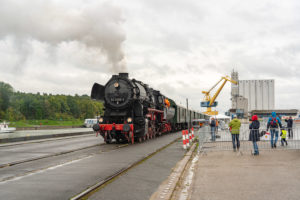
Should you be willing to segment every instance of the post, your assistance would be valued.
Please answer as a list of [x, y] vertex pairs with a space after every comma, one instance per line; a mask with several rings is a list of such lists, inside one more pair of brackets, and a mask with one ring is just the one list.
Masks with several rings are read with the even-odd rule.
[[[192, 119], [188, 119], [191, 117], [189, 117], [188, 104], [188, 98], [186, 98], [187, 110], [187, 115], [186, 113], [188, 125], [188, 134], [190, 131], [190, 120]], [[189, 120], [189, 121], [188, 122], [188, 120]]]

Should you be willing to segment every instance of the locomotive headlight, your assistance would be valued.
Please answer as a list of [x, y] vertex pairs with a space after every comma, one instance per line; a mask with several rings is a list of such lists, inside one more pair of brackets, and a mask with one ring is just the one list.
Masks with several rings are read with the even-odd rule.
[[130, 117], [128, 117], [127, 120], [128, 123], [131, 123], [132, 122], [132, 118]]
[[119, 87], [119, 83], [117, 82], [115, 82], [114, 85], [115, 88], [118, 88]]
[[103, 122], [103, 118], [101, 117], [99, 120], [100, 124], [101, 123]]

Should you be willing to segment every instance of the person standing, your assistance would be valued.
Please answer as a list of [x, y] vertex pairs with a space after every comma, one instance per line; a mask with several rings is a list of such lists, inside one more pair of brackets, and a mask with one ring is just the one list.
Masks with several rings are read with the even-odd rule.
[[290, 116], [288, 120], [286, 119], [285, 121], [287, 122], [288, 136], [289, 138], [293, 138], [293, 120], [291, 116]]
[[253, 143], [254, 151], [253, 155], [259, 155], [259, 152], [257, 142], [260, 141], [259, 131], [260, 123], [259, 123], [257, 115], [253, 115], [252, 117], [252, 121], [249, 126], [250, 132], [249, 137], [249, 141], [252, 141]]
[[238, 151], [240, 147], [239, 135], [240, 131], [241, 123], [239, 119], [238, 120], [236, 115], [233, 116], [234, 119], [231, 122], [230, 120], [229, 126], [231, 130], [232, 138], [233, 147], [233, 151], [236, 151], [236, 147]]
[[217, 135], [218, 131], [219, 123], [217, 117], [216, 119], [216, 131], [215, 131]]
[[216, 122], [214, 118], [211, 118], [210, 126], [211, 128], [211, 141], [215, 141], [216, 139], [215, 130], [216, 126]]
[[[270, 128], [271, 134], [271, 148], [276, 148], [276, 144], [278, 140], [278, 135], [279, 131], [278, 129], [279, 127], [282, 128], [282, 125], [280, 120], [279, 117], [276, 116], [276, 112], [272, 112], [271, 117], [270, 116], [267, 124], [267, 130], [269, 130]], [[275, 136], [275, 140], [273, 143], [274, 134]]]

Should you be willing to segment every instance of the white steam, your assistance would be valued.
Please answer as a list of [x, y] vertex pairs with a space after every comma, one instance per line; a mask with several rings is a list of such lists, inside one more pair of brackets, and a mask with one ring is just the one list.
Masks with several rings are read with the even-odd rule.
[[122, 25], [123, 21], [120, 10], [109, 2], [99, 3], [92, 1], [87, 5], [73, 5], [71, 1], [64, 5], [58, 3], [62, 1], [48, 0], [49, 1], [36, 0], [26, 0], [22, 1], [16, 0], [0, 0], [0, 40], [4, 39], [9, 36], [14, 38], [21, 43], [30, 40], [37, 40], [51, 45], [56, 46], [64, 42], [78, 42], [83, 44], [87, 49], [95, 49], [107, 56], [107, 60], [112, 66], [112, 70], [114, 73], [122, 71], [126, 71], [124, 61], [124, 54], [122, 50], [122, 44], [125, 40], [125, 34]]

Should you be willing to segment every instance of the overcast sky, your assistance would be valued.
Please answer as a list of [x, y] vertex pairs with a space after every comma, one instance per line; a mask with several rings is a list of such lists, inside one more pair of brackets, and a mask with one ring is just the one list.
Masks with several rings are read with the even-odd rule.
[[[105, 84], [112, 75], [121, 71], [129, 72], [130, 77], [140, 80], [161, 91], [167, 96], [183, 103], [187, 97], [195, 110], [200, 110], [199, 104], [203, 97], [201, 91], [208, 89], [224, 75], [230, 75], [232, 68], [239, 72], [240, 79], [275, 79], [275, 105], [276, 109], [289, 108], [300, 108], [300, 39], [300, 0], [254, 0], [250, 1], [230, 0], [223, 1], [215, 0], [132, 0], [120, 1], [78, 0], [44, 0], [0, 0], [0, 80], [11, 84], [16, 91], [61, 94], [90, 94], [91, 88], [94, 82]], [[219, 96], [219, 110], [224, 111], [230, 109], [230, 84], [227, 84]]]

